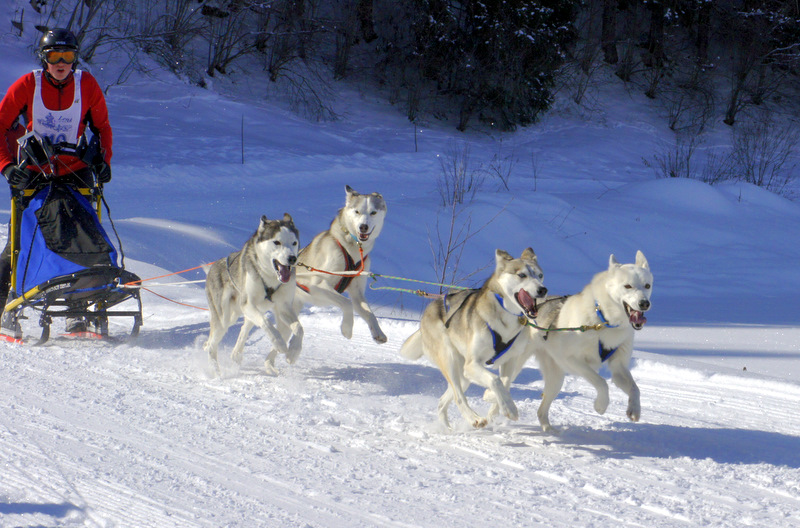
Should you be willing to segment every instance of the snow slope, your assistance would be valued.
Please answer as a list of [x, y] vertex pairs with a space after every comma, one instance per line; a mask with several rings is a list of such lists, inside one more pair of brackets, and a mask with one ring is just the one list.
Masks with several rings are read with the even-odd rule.
[[[145, 278], [193, 267], [239, 249], [262, 215], [293, 214], [304, 242], [326, 227], [344, 199], [345, 183], [363, 192], [382, 191], [389, 204], [388, 223], [373, 255], [373, 272], [434, 281], [430, 237], [439, 215], [436, 181], [442, 157], [468, 143], [474, 165], [505, 157], [516, 159], [508, 193], [489, 182], [468, 211], [476, 229], [503, 212], [472, 239], [459, 267], [482, 281], [497, 246], [517, 254], [530, 245], [538, 252], [551, 293], [573, 293], [607, 265], [609, 253], [630, 262], [638, 248], [646, 253], [656, 277], [648, 326], [638, 334], [632, 372], [642, 392], [642, 422], [626, 421], [624, 395], [613, 386], [607, 414], [595, 414], [590, 384], [570, 376], [550, 413], [559, 434], [542, 434], [535, 417], [543, 382], [534, 363], [525, 368], [511, 390], [521, 415], [518, 423], [500, 419], [483, 430], [471, 430], [451, 408], [454, 431], [444, 431], [436, 419], [436, 404], [446, 385], [439, 371], [425, 362], [408, 362], [397, 354], [402, 341], [416, 329], [420, 299], [388, 290], [367, 292], [390, 342], [374, 344], [364, 323], [357, 319], [352, 341], [340, 336], [338, 312], [317, 308], [304, 310], [305, 346], [297, 365], [278, 362], [279, 376], [266, 376], [262, 366], [269, 346], [263, 332], [253, 331], [239, 370], [224, 357], [224, 379], [212, 377], [200, 348], [208, 330], [204, 310], [172, 303], [163, 297], [201, 308], [206, 302], [198, 270], [158, 281], [144, 296], [145, 321], [139, 339], [126, 345], [53, 340], [43, 347], [0, 345], [0, 526], [95, 527], [342, 527], [359, 526], [458, 527], [501, 523], [507, 526], [800, 527], [800, 330], [799, 317], [800, 206], [745, 184], [711, 187], [695, 181], [655, 179], [641, 161], [671, 134], [644, 102], [614, 86], [606, 87], [611, 112], [585, 117], [558, 111], [539, 125], [512, 135], [459, 134], [435, 122], [416, 130], [393, 109], [355, 93], [341, 94], [341, 122], [311, 124], [253, 95], [217, 82], [218, 93], [189, 86], [162, 73], [110, 88], [107, 96], [115, 132], [114, 178], [107, 188], [112, 220], [122, 239], [128, 268]], [[23, 42], [4, 34], [0, 86], [6, 86], [33, 65]], [[488, 410], [475, 386], [467, 392], [476, 410]], [[100, 81], [113, 82], [115, 72], [93, 66]], [[36, 337], [36, 319], [23, 322], [27, 334]], [[236, 338], [233, 328], [223, 343], [225, 356]], [[244, 166], [240, 128], [245, 119]], [[381, 279], [376, 285], [406, 286]]]

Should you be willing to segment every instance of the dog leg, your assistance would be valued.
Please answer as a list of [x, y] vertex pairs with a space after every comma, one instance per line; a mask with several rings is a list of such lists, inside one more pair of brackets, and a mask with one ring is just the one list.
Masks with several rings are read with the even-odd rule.
[[218, 352], [217, 343], [213, 342], [210, 335], [203, 347], [207, 355], [209, 363], [212, 367], [216, 373], [217, 377], [221, 377], [221, 370], [218, 361]]
[[565, 372], [550, 356], [543, 352], [538, 352], [537, 358], [544, 382], [544, 388], [542, 394], [542, 401], [537, 411], [537, 416], [541, 427], [544, 432], [554, 431], [549, 420], [549, 410], [552, 403], [561, 391], [565, 377]]
[[366, 278], [362, 276], [354, 280], [349, 291], [350, 297], [352, 301], [352, 305], [357, 314], [367, 322], [373, 339], [377, 343], [382, 344], [387, 342], [387, 338], [380, 328], [378, 321], [368, 304], [365, 297]]
[[218, 360], [218, 346], [223, 337], [226, 332], [227, 328], [223, 328], [216, 317], [212, 314], [210, 325], [209, 337], [203, 346], [204, 351], [206, 352], [209, 362], [216, 372], [217, 377], [221, 377], [221, 372]]
[[451, 429], [451, 427], [448, 416], [448, 407], [454, 400], [453, 396], [453, 392], [448, 382], [448, 387], [444, 394], [440, 398], [437, 409], [439, 418], [442, 423], [447, 429]]
[[222, 324], [217, 307], [214, 303], [214, 299], [210, 293], [206, 290], [206, 295], [208, 299], [208, 338], [203, 345], [203, 349], [208, 356], [208, 361], [214, 369], [218, 377], [222, 377], [217, 356], [219, 344], [228, 328]]
[[277, 356], [277, 351], [274, 347], [270, 352], [265, 362], [265, 369], [268, 375], [277, 376], [278, 372], [277, 368], [275, 366], [275, 360]]
[[297, 298], [304, 302], [318, 306], [335, 306], [342, 310], [342, 314], [341, 333], [345, 338], [350, 339], [352, 338], [354, 319], [353, 308], [353, 304], [349, 298], [342, 295], [330, 288], [320, 285], [307, 285], [308, 293], [301, 291], [297, 293]]
[[449, 388], [440, 399], [439, 406], [439, 416], [443, 423], [449, 427], [449, 422], [447, 418], [447, 408], [451, 402], [455, 403], [464, 418], [476, 428], [483, 428], [488, 424], [487, 419], [477, 414], [468, 404], [464, 391], [469, 385], [469, 381], [463, 377], [464, 363], [462, 358], [449, 343], [443, 344], [445, 349], [442, 353], [450, 356], [443, 361], [438, 355], [435, 359], [438, 366], [447, 380]]
[[287, 363], [292, 364], [296, 361], [302, 349], [302, 343], [304, 335], [303, 328], [296, 315], [291, 309], [284, 310], [276, 308], [275, 312], [278, 332], [279, 332], [288, 345], [288, 350], [286, 356]]
[[[510, 391], [510, 386], [519, 374], [528, 357], [527, 353], [511, 359], [499, 366], [499, 377], [506, 389]], [[493, 402], [487, 415], [487, 419], [490, 421], [499, 413], [500, 406], [491, 389], [486, 389], [483, 397], [484, 401]]]
[[281, 335], [265, 314], [250, 302], [246, 302], [242, 308], [245, 320], [249, 320], [265, 331], [272, 342], [273, 345], [280, 353], [287, 354], [287, 349], [286, 344]]
[[255, 325], [249, 318], [245, 317], [238, 337], [231, 354], [231, 358], [237, 365], [241, 365], [245, 343], [252, 329]]
[[612, 380], [616, 386], [625, 392], [628, 397], [628, 404], [626, 413], [629, 419], [634, 422], [638, 422], [640, 418], [641, 413], [640, 396], [640, 392], [629, 370], [621, 365], [614, 368], [610, 365], [612, 368]]
[[604, 414], [609, 404], [609, 390], [608, 385], [604, 378], [599, 375], [592, 367], [585, 363], [578, 361], [573, 364], [573, 372], [582, 377], [592, 384], [597, 391], [597, 395], [594, 402], [594, 409], [599, 414]]
[[500, 409], [507, 418], [514, 420], [518, 420], [518, 410], [510, 395], [509, 391], [499, 377], [475, 361], [469, 361], [465, 364], [464, 371], [465, 376], [472, 382], [491, 390]]

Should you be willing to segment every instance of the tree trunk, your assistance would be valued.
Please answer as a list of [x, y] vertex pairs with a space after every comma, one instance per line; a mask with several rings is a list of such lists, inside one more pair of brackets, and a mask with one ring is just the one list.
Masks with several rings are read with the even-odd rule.
[[663, 45], [664, 37], [664, 24], [665, 8], [662, 1], [650, 3], [651, 16], [650, 25], [647, 48], [651, 67], [662, 67], [664, 56], [664, 49]]
[[701, 65], [708, 64], [708, 53], [710, 29], [710, 23], [712, 6], [712, 2], [703, 2], [699, 8], [697, 16], [697, 26], [696, 43], [697, 63]]
[[617, 0], [603, 0], [602, 24], [601, 35], [601, 46], [605, 63], [611, 64], [617, 64], [619, 60], [616, 44], [616, 28], [617, 6]]
[[374, 29], [373, 16], [373, 0], [358, 0], [357, 13], [362, 37], [366, 43], [372, 42], [374, 40], [378, 37]]

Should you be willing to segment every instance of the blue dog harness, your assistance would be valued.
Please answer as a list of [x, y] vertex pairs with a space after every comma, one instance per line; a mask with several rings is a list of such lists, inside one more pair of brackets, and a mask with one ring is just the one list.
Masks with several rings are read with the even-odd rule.
[[[492, 336], [494, 352], [497, 354], [485, 362], [488, 365], [492, 365], [512, 347], [515, 341], [524, 328], [524, 323], [521, 330], [512, 338], [508, 342], [504, 342], [501, 336], [491, 328], [487, 321], [487, 326]], [[503, 309], [510, 313], [519, 317], [523, 317], [523, 314], [514, 314], [505, 308], [503, 297], [496, 293], [495, 296]]]
[[[493, 357], [486, 361], [486, 365], [492, 365], [511, 348], [517, 338], [524, 328], [524, 324], [519, 332], [507, 342], [503, 341], [502, 337], [495, 331], [491, 327], [487, 321], [486, 325], [492, 337], [495, 354]], [[457, 311], [461, 309], [466, 301], [465, 298], [445, 322], [445, 326], [448, 327], [450, 321]], [[450, 310], [447, 300], [449, 292], [444, 295], [443, 304], [446, 313]], [[495, 293], [496, 298], [504, 310], [508, 311], [504, 305], [503, 297]], [[469, 296], [480, 291], [476, 289], [466, 294]], [[514, 314], [521, 318], [524, 317], [523, 314]], [[509, 311], [509, 313], [514, 313]]]
[[[604, 347], [602, 341], [598, 338], [598, 349], [601, 362], [605, 362], [607, 360], [617, 351], [618, 347], [613, 348], [609, 349]], [[596, 312], [598, 317], [604, 325], [608, 328], [615, 328], [620, 325], [611, 325], [604, 316], [601, 311], [598, 303], [595, 300]]]

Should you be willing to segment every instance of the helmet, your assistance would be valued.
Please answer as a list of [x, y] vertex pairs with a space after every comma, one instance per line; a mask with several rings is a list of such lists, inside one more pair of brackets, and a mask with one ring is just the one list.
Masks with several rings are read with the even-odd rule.
[[77, 59], [78, 51], [78, 42], [73, 32], [67, 29], [59, 28], [54, 28], [46, 31], [41, 38], [37, 47], [37, 56], [46, 68], [46, 56], [47, 52], [56, 50], [61, 51], [75, 51], [74, 59]]
[[41, 53], [46, 50], [55, 49], [71, 50], [78, 51], [78, 42], [76, 37], [70, 30], [61, 28], [57, 28], [46, 31], [45, 33], [41, 38], [38, 45], [37, 51]]

